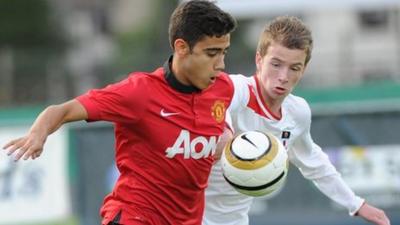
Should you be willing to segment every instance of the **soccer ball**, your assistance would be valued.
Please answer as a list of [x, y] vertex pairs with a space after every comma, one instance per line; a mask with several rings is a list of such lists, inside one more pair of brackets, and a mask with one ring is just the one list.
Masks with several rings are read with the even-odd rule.
[[240, 193], [251, 196], [263, 196], [271, 194], [282, 187], [286, 179], [288, 171], [288, 157], [284, 147], [278, 138], [271, 134], [258, 131], [248, 131], [240, 134], [235, 137], [226, 144], [221, 159], [223, 175], [226, 181], [236, 189]]

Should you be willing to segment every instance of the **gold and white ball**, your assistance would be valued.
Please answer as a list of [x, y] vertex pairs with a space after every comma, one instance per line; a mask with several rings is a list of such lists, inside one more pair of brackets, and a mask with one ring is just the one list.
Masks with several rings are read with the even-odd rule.
[[263, 196], [271, 194], [278, 190], [284, 185], [287, 176], [289, 163], [286, 150], [278, 138], [271, 134], [258, 131], [248, 131], [239, 134], [227, 143], [222, 154], [221, 160], [222, 164], [223, 175], [226, 181], [236, 189], [240, 193], [251, 196]]

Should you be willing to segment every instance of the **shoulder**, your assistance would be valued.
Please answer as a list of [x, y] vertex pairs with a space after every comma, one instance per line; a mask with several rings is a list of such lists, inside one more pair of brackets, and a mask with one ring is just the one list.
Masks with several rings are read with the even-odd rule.
[[234, 83], [235, 87], [238, 86], [244, 86], [253, 85], [254, 81], [253, 77], [248, 77], [241, 74], [230, 74], [229, 77], [232, 81]]
[[222, 72], [221, 71], [217, 77], [216, 82], [212, 86], [211, 90], [212, 90], [215, 92], [227, 92], [231, 96], [233, 95], [233, 91], [234, 89], [233, 84], [227, 73]]
[[228, 74], [224, 72], [220, 72], [218, 76], [217, 77], [217, 82], [228, 84], [231, 86], [232, 86], [232, 81], [230, 79]]
[[158, 79], [154, 73], [140, 72], [131, 72], [126, 77], [121, 80], [114, 83], [110, 84], [105, 87], [101, 89], [94, 89], [89, 92], [98, 96], [105, 96], [105, 95], [118, 97], [122, 100], [124, 99], [128, 100], [134, 98], [134, 96], [142, 96], [142, 98], [149, 96], [145, 93], [155, 89], [152, 87], [156, 85], [160, 82], [153, 82]]
[[130, 83], [137, 83], [139, 82], [152, 83], [156, 80], [163, 80], [164, 72], [162, 68], [158, 68], [158, 69], [152, 72], [133, 72], [129, 74], [126, 80]]
[[249, 77], [245, 76], [241, 74], [230, 74], [229, 76], [232, 81], [235, 91], [235, 93], [237, 93], [240, 95], [248, 95], [250, 89], [254, 91], [256, 88], [255, 80], [253, 76]]
[[230, 74], [229, 77], [233, 85], [233, 96], [232, 103], [230, 107], [232, 112], [233, 111], [234, 111], [246, 106], [250, 98], [250, 90], [254, 89], [255, 85], [255, 82], [253, 77], [247, 77], [241, 74]]
[[127, 88], [135, 90], [145, 91], [150, 89], [151, 86], [156, 86], [165, 83], [163, 77], [163, 70], [164, 69], [160, 68], [152, 72], [133, 72], [129, 74], [127, 78], [121, 81], [120, 83]]
[[291, 94], [289, 94], [286, 98], [283, 104], [284, 104], [285, 109], [293, 116], [298, 123], [302, 123], [306, 124], [311, 123], [311, 110], [309, 105], [307, 101], [303, 98], [302, 97]]

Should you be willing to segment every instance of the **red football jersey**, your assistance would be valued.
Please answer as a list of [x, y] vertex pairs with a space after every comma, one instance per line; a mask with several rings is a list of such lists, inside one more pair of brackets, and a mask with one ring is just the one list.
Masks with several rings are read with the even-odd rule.
[[131, 221], [146, 221], [151, 224], [192, 225], [200, 225], [204, 207], [204, 192], [212, 164], [217, 141], [224, 128], [225, 110], [230, 104], [233, 94], [233, 84], [226, 74], [222, 73], [210, 87], [201, 91], [193, 87], [184, 86], [178, 82], [167, 64], [151, 73], [134, 73], [124, 80], [99, 90], [92, 90], [76, 99], [87, 109], [89, 121], [96, 121], [100, 120], [113, 122], [115, 126], [116, 150], [116, 163], [120, 172], [120, 176], [112, 193], [105, 198], [101, 213], [103, 217], [103, 224], [107, 224], [121, 211], [119, 223], [129, 225]]

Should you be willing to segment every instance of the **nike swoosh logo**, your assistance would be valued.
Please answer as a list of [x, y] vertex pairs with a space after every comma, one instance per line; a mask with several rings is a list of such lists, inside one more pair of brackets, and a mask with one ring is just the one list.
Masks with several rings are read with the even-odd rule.
[[248, 142], [253, 145], [253, 146], [257, 148], [257, 147], [251, 140], [247, 138], [246, 134], [242, 136], [241, 135], [241, 139], [242, 139]]
[[163, 108], [160, 112], [160, 115], [163, 117], [167, 117], [180, 114], [181, 113], [175, 112], [165, 112]]

